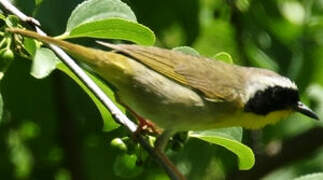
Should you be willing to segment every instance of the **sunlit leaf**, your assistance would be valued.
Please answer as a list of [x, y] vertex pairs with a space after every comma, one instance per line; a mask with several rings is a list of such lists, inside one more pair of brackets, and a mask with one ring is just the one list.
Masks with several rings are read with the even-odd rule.
[[64, 34], [59, 37], [64, 38], [89, 37], [94, 38], [115, 39], [126, 40], [145, 45], [150, 45], [154, 44], [155, 40], [155, 36], [153, 32], [148, 28], [136, 22], [136, 18], [129, 6], [122, 2], [118, 0], [90, 0], [82, 3], [73, 11], [68, 21], [66, 31]]
[[194, 56], [198, 56], [200, 55], [198, 51], [195, 50], [195, 49], [188, 46], [179, 46], [181, 47], [176, 47], [171, 50], [173, 50], [181, 52], [185, 54], [193, 55]]
[[222, 146], [236, 154], [238, 156], [239, 164], [239, 169], [243, 170], [247, 170], [253, 167], [254, 163], [255, 163], [255, 159], [254, 155], [252, 151], [249, 147], [245, 145], [240, 142], [242, 137], [242, 128], [228, 128], [224, 129], [213, 130], [201, 131], [194, 131], [189, 133], [189, 136], [192, 137], [198, 138], [204, 141], [205, 141]]
[[129, 20], [135, 22], [136, 22], [136, 18], [134, 13], [132, 11], [129, 6], [119, 0], [87, 0], [89, 1], [85, 1], [77, 6], [73, 11], [67, 22], [66, 32], [70, 32], [79, 25], [87, 23], [101, 20], [111, 18], [115, 18], [117, 17]]
[[221, 52], [217, 53], [214, 57], [214, 59], [219, 60], [225, 62], [229, 64], [234, 64], [233, 60], [230, 54], [226, 52]]
[[36, 51], [32, 65], [31, 71], [31, 75], [36, 78], [39, 79], [41, 79], [46, 77], [56, 68], [56, 64], [60, 61], [59, 60], [54, 53], [50, 50], [46, 48], [40, 48], [36, 50]]
[[138, 44], [147, 45], [152, 45], [155, 41], [155, 37], [153, 32], [148, 28], [138, 23], [123, 19], [117, 18], [111, 18], [103, 20], [86, 23], [74, 28], [69, 34], [66, 38], [87, 37], [97, 38], [114, 39], [126, 40], [134, 42]]
[[295, 180], [322, 180], [323, 178], [323, 173], [321, 172], [319, 173], [315, 173], [302, 176], [294, 179]]

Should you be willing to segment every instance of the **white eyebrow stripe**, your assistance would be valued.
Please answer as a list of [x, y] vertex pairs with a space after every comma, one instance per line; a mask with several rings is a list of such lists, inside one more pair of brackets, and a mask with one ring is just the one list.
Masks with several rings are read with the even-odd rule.
[[246, 102], [255, 95], [258, 91], [262, 91], [270, 87], [279, 86], [285, 88], [298, 90], [296, 84], [289, 79], [285, 77], [279, 76], [263, 76], [259, 75], [251, 78], [250, 80], [246, 85], [245, 98], [243, 99], [244, 103], [248, 103]]

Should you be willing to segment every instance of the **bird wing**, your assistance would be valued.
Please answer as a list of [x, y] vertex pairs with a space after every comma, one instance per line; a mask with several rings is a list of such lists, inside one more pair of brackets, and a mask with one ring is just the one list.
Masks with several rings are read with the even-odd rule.
[[131, 57], [152, 69], [166, 76], [171, 79], [179, 82], [189, 87], [202, 92], [206, 99], [215, 102], [221, 102], [225, 101], [230, 102], [236, 101], [240, 104], [240, 93], [238, 89], [241, 77], [234, 77], [234, 73], [236, 66], [227, 64], [222, 62], [201, 57], [193, 56], [179, 52], [155, 47], [149, 47], [134, 45], [118, 45], [100, 42], [99, 43], [121, 53]]

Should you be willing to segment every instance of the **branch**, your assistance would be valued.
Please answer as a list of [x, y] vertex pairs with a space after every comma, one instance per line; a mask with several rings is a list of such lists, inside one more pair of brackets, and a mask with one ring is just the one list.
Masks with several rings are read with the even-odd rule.
[[[135, 133], [137, 129], [137, 125], [135, 123], [128, 119], [126, 115], [122, 113], [122, 112], [106, 95], [84, 71], [77, 65], [73, 59], [66, 54], [63, 50], [58, 47], [54, 45], [49, 45], [50, 49], [52, 49], [67, 67], [69, 67], [72, 72], [80, 79], [100, 101], [110, 112], [114, 119], [121, 124], [126, 127], [130, 132]], [[176, 180], [184, 180], [185, 178], [177, 169], [174, 164], [172, 164], [165, 154], [155, 151], [151, 145], [145, 140], [143, 136], [138, 134], [136, 137], [138, 141], [141, 145], [164, 169], [170, 178]], [[14, 6], [7, 0], [0, 0], [0, 4], [7, 10], [13, 14], [19, 17], [21, 21], [31, 23], [39, 34], [46, 35], [46, 33], [39, 28], [40, 24], [36, 19], [27, 16]]]
[[40, 26], [40, 25], [39, 21], [33, 18], [28, 16], [23, 13], [9, 2], [8, 0], [0, 0], [0, 2], [6, 10], [7, 10], [18, 17], [20, 17], [18, 18], [24, 22], [30, 23], [34, 24], [32, 25]]

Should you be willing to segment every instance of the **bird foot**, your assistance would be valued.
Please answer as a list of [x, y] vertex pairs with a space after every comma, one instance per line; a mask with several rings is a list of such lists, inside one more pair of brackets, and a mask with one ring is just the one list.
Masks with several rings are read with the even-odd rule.
[[139, 123], [138, 126], [138, 127], [135, 133], [147, 132], [151, 134], [156, 134], [160, 135], [162, 131], [161, 129], [157, 127], [154, 123], [148, 120], [147, 120], [136, 114], [135, 113], [136, 118], [137, 118]]

